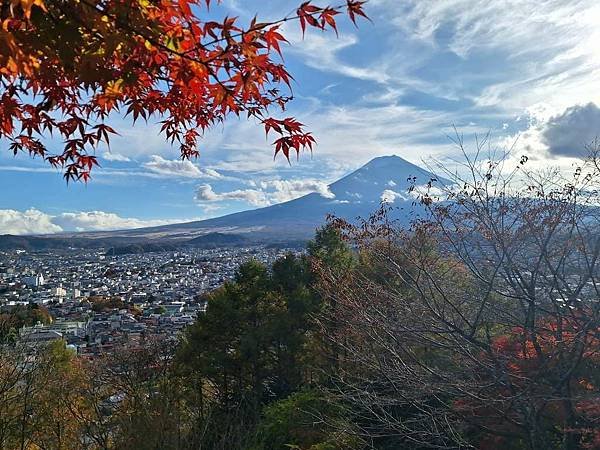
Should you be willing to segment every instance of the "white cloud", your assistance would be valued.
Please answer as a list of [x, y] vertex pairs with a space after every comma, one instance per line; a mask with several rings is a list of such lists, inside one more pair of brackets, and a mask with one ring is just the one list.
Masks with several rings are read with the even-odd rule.
[[325, 198], [332, 199], [336, 197], [326, 183], [315, 179], [299, 179], [283, 180], [278, 179], [270, 180], [250, 181], [250, 185], [254, 188], [229, 191], [219, 193], [215, 192], [210, 184], [205, 184], [198, 186], [195, 196], [195, 200], [200, 203], [225, 201], [232, 200], [245, 202], [253, 206], [261, 207], [284, 202], [312, 193], [316, 193]]
[[132, 160], [129, 158], [121, 154], [110, 151], [107, 151], [101, 154], [101, 158], [102, 158], [108, 161], [117, 162], [129, 162]]
[[0, 166], [0, 171], [18, 172], [41, 173], [51, 173], [59, 175], [61, 173], [59, 168], [43, 167], [19, 166]]
[[24, 235], [31, 234], [47, 234], [61, 232], [62, 228], [51, 221], [52, 217], [36, 209], [32, 208], [23, 212], [9, 209], [5, 210], [0, 210], [0, 234]]
[[237, 190], [221, 193], [216, 193], [210, 184], [203, 184], [198, 187], [196, 191], [195, 198], [196, 201], [201, 203], [206, 202], [215, 202], [231, 200], [238, 201], [243, 201], [251, 205], [259, 207], [268, 206], [270, 203], [266, 195], [263, 191], [254, 189]]
[[[473, 100], [480, 106], [523, 109], [538, 103], [546, 103], [556, 110], [563, 109], [575, 102], [584, 102], [600, 99], [600, 52], [596, 43], [600, 41], [600, 30], [597, 25], [600, 20], [600, 4], [594, 0], [567, 1], [563, 0], [525, 0], [517, 2], [510, 0], [411, 0], [400, 3], [395, 0], [375, 0], [369, 3], [380, 15], [392, 21], [409, 41], [428, 45], [421, 51], [426, 56], [442, 51], [450, 51], [460, 57], [468, 69], [447, 76], [443, 87], [454, 90], [467, 86], [487, 83], [473, 95]], [[476, 58], [476, 66], [469, 66], [469, 62]], [[476, 76], [468, 67], [474, 67], [477, 71]]]
[[152, 155], [150, 161], [143, 164], [143, 167], [153, 173], [168, 177], [177, 177], [199, 179], [205, 178], [208, 179], [218, 179], [223, 178], [221, 174], [215, 170], [210, 168], [200, 168], [188, 160], [168, 160], [158, 155]]
[[145, 220], [134, 218], [127, 218], [121, 217], [116, 214], [100, 211], [90, 211], [88, 212], [64, 213], [51, 218], [52, 222], [64, 230], [81, 231], [95, 231], [108, 230], [127, 229], [157, 226], [180, 222], [179, 220]]
[[528, 167], [535, 168], [546, 167], [550, 159], [552, 164], [567, 167], [573, 162], [573, 158], [579, 158], [586, 155], [586, 146], [592, 143], [596, 138], [600, 137], [600, 108], [591, 102], [585, 105], [573, 105], [556, 114], [552, 115], [546, 110], [531, 112], [527, 128], [501, 140], [501, 147], [512, 149], [511, 158], [516, 165], [523, 155], [529, 158]]
[[[221, 160], [212, 165], [219, 170], [238, 172], [262, 172], [274, 170], [285, 165], [282, 161], [276, 161], [273, 157], [272, 148], [264, 140], [264, 134], [253, 124], [247, 123], [243, 124], [239, 122], [232, 125], [228, 131], [229, 145], [220, 148], [232, 150], [231, 155], [223, 155]], [[262, 141], [262, 146], [258, 145], [253, 146], [248, 143], [258, 143]], [[241, 149], [250, 151], [244, 153], [235, 151]]]
[[311, 193], [317, 193], [325, 198], [332, 199], [336, 196], [331, 192], [327, 183], [313, 179], [294, 179], [290, 180], [273, 180], [260, 182], [259, 185], [263, 190], [274, 190], [274, 192], [267, 194], [271, 203], [279, 203], [291, 200], [305, 195]]
[[415, 185], [411, 191], [407, 193], [414, 199], [419, 200], [426, 196], [435, 202], [443, 201], [447, 198], [449, 193], [456, 190], [461, 189], [456, 185], [451, 185], [442, 187], [433, 185], [424, 184], [424, 185]]
[[54, 216], [33, 208], [25, 211], [7, 210], [0, 210], [0, 234], [24, 235], [37, 234], [51, 234], [66, 231], [99, 231], [138, 228], [163, 225], [181, 222], [186, 220], [147, 220], [121, 217], [116, 214], [100, 211], [96, 211], [69, 213], [64, 213]]
[[338, 56], [340, 52], [359, 43], [357, 35], [346, 33], [340, 33], [339, 37], [334, 33], [321, 33], [311, 29], [303, 36], [297, 25], [293, 25], [285, 27], [285, 34], [292, 45], [287, 51], [301, 56], [306, 64], [311, 67], [320, 70], [336, 73], [351, 78], [385, 83], [389, 78], [385, 72], [385, 68], [380, 65], [376, 68], [356, 66], [345, 62]]
[[397, 192], [392, 190], [387, 189], [382, 192], [382, 193], [380, 198], [382, 202], [387, 203], [393, 203], [397, 200], [405, 201], [410, 199], [408, 197]]

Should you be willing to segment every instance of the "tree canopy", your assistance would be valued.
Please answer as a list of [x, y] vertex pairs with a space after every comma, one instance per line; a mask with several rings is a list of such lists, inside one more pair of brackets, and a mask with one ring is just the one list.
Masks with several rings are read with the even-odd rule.
[[[276, 133], [275, 154], [282, 153], [289, 159], [290, 152], [311, 149], [315, 138], [293, 117], [277, 118], [270, 116], [272, 107], [282, 110], [292, 98], [291, 85], [292, 76], [283, 63], [281, 45], [288, 42], [279, 28], [286, 21], [297, 20], [303, 32], [309, 27], [337, 31], [336, 16], [344, 10], [355, 23], [359, 15], [365, 18], [364, 1], [346, 0], [343, 5], [335, 7], [313, 5], [310, 1], [302, 3], [294, 13], [274, 22], [259, 22], [256, 18], [244, 27], [237, 18], [227, 17], [211, 21], [210, 0], [74, 0], [58, 1], [36, 0], [11, 0], [0, 2], [0, 77], [2, 82], [0, 109], [0, 137], [9, 141], [11, 150], [15, 155], [22, 152], [41, 157], [54, 166], [64, 168], [65, 179], [88, 181], [93, 167], [99, 165], [94, 151], [100, 143], [108, 145], [111, 134], [118, 133], [105, 122], [112, 112], [122, 112], [134, 120], [158, 118], [165, 139], [178, 146], [183, 159], [199, 156], [198, 140], [206, 130], [233, 114], [256, 118], [265, 128], [267, 134]], [[47, 139], [54, 132], [65, 142], [62, 151], [51, 153]]]

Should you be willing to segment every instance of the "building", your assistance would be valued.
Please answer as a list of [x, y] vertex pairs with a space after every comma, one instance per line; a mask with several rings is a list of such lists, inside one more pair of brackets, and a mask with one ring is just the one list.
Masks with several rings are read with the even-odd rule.
[[29, 287], [38, 287], [42, 286], [46, 283], [42, 274], [37, 274], [37, 275], [29, 277], [24, 277], [23, 282]]
[[49, 343], [55, 341], [63, 339], [63, 334], [58, 331], [47, 328], [40, 324], [30, 327], [23, 327], [19, 332], [21, 341], [27, 344], [32, 345]]
[[63, 298], [66, 297], [67, 293], [66, 289], [63, 288], [62, 285], [58, 285], [60, 286], [53, 288], [50, 290], [50, 294], [55, 297]]

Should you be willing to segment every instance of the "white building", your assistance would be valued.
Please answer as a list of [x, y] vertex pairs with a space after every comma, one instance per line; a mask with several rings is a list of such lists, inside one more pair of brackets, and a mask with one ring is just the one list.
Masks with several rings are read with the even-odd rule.
[[33, 276], [24, 278], [23, 281], [28, 287], [36, 287], [43, 286], [45, 282], [44, 278], [42, 274], [40, 274]]
[[52, 289], [51, 290], [51, 295], [56, 297], [60, 297], [61, 298], [66, 296], [67, 295], [67, 291], [62, 286], [62, 284]]

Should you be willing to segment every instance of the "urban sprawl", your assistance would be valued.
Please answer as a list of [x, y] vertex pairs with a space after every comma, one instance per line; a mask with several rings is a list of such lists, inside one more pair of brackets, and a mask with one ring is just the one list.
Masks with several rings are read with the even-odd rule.
[[207, 293], [233, 277], [238, 266], [251, 258], [269, 264], [290, 249], [273, 249], [261, 247], [244, 247], [108, 256], [105, 250], [73, 250], [38, 252], [17, 251], [0, 252], [0, 312], [5, 314], [22, 307], [42, 307], [50, 314], [51, 320], [22, 327], [16, 331], [18, 340], [33, 344], [48, 343], [61, 338], [82, 357], [92, 358], [121, 347], [134, 347], [148, 339], [177, 339], [182, 330], [194, 321], [197, 315], [205, 310], [206, 304], [203, 294]]

